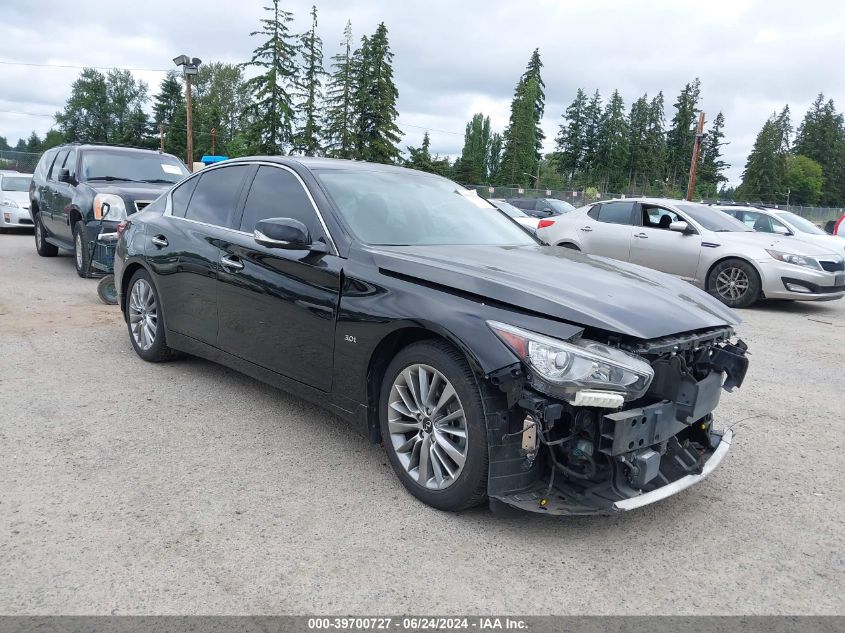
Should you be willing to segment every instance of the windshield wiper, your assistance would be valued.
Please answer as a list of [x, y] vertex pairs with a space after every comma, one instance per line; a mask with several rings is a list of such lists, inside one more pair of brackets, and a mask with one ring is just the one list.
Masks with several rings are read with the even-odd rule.
[[142, 179], [137, 182], [149, 183], [153, 183], [155, 184], [159, 183], [170, 184], [174, 184], [174, 181], [166, 179], [156, 178], [152, 179]]
[[85, 178], [88, 181], [92, 181], [96, 180], [103, 181], [111, 181], [134, 182], [142, 182], [130, 178], [110, 176], [97, 176]]

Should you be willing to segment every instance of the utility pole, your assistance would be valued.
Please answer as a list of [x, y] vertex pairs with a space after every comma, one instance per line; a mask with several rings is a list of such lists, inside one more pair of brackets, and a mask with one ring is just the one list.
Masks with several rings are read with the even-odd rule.
[[164, 153], [164, 127], [163, 123], [159, 123], [160, 143], [160, 153]]
[[202, 62], [198, 57], [190, 58], [186, 55], [181, 55], [173, 59], [174, 64], [183, 68], [183, 71], [186, 82], [186, 121], [187, 127], [186, 146], [187, 166], [189, 171], [193, 172], [193, 149], [192, 126], [192, 107], [191, 76], [198, 74], [198, 67]]
[[211, 153], [212, 155], [216, 155], [215, 148], [215, 138], [216, 132], [215, 128], [211, 128], [211, 139], [212, 149]]
[[697, 172], [697, 168], [703, 136], [703, 132], [705, 117], [705, 113], [701, 112], [698, 121], [695, 138], [689, 175], [689, 182], [686, 196], [686, 200], [691, 201], [694, 195], [695, 183]]

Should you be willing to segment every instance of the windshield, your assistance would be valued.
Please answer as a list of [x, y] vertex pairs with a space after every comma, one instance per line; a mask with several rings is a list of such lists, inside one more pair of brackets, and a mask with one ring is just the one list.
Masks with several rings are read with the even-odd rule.
[[147, 152], [113, 151], [96, 150], [83, 152], [81, 180], [88, 181], [119, 181], [130, 182], [175, 183], [188, 175], [188, 171], [179, 160], [171, 156]]
[[527, 233], [487, 202], [470, 191], [444, 178], [401, 171], [367, 171], [355, 170], [325, 170], [316, 172], [318, 177], [354, 234], [362, 242], [375, 245], [527, 245], [536, 243]]
[[824, 231], [808, 220], [791, 212], [783, 211], [774, 212], [777, 217], [781, 218], [790, 224], [797, 230], [804, 233], [820, 235], [827, 235]]
[[490, 199], [489, 202], [510, 217], [514, 218], [523, 217], [530, 217], [517, 207], [516, 207], [505, 201], [499, 200], [494, 200]]
[[705, 229], [716, 232], [753, 232], [753, 229], [749, 228], [742, 222], [724, 212], [709, 206], [693, 203], [676, 203], [675, 206], [683, 212], [687, 214]]
[[546, 199], [546, 201], [557, 213], [562, 214], [575, 210], [575, 207], [567, 202], [555, 199]]
[[31, 176], [3, 176], [0, 185], [3, 191], [23, 192], [28, 191], [31, 178]]

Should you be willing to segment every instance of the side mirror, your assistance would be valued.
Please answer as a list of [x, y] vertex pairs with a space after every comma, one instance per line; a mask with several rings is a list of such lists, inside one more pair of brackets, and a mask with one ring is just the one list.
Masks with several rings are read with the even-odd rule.
[[291, 218], [271, 218], [257, 222], [254, 229], [254, 239], [256, 243], [269, 248], [276, 248], [288, 250], [298, 250], [325, 251], [325, 246], [322, 242], [312, 243], [308, 228], [301, 222]]
[[672, 231], [680, 232], [684, 234], [687, 234], [691, 232], [688, 223], [684, 221], [675, 221], [669, 224], [669, 229]]
[[59, 170], [58, 179], [61, 182], [70, 183], [72, 182], [72, 178], [68, 169], [64, 168]]
[[772, 224], [773, 232], [780, 235], [787, 236], [792, 235], [791, 231], [789, 231], [786, 227], [781, 225]]

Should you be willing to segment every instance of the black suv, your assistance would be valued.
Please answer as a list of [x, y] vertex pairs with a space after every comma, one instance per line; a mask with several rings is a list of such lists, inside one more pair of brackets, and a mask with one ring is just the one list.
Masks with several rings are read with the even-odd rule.
[[29, 194], [35, 230], [35, 241], [38, 254], [45, 257], [55, 256], [60, 248], [74, 251], [77, 273], [84, 277], [90, 276], [88, 253], [88, 245], [94, 241], [99, 231], [104, 211], [108, 209], [104, 227], [112, 229], [129, 215], [143, 208], [189, 173], [179, 158], [152, 150], [108, 145], [69, 144], [53, 148], [44, 153], [39, 161], [31, 182]]
[[574, 206], [564, 201], [551, 198], [510, 198], [507, 202], [523, 211], [527, 214], [539, 218], [545, 218], [566, 213], [575, 209]]

